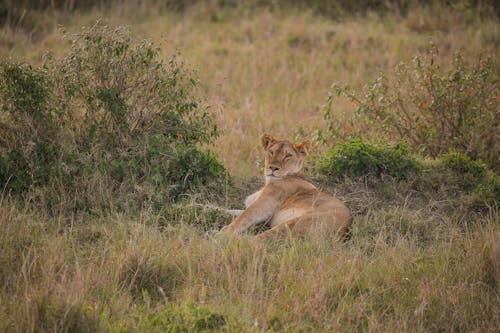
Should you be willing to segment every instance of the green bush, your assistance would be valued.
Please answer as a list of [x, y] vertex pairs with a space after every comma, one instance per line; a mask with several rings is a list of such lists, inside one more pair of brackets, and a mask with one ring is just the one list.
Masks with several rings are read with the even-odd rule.
[[493, 207], [498, 205], [500, 201], [500, 182], [497, 176], [489, 172], [485, 164], [479, 160], [473, 160], [464, 154], [456, 152], [450, 152], [440, 157], [435, 172], [451, 173], [455, 183], [459, 186], [461, 190], [476, 192], [476, 207], [484, 207], [485, 205]]
[[84, 130], [78, 138], [82, 145], [94, 145], [94, 139], [99, 138], [98, 146], [104, 144], [109, 145], [128, 146], [145, 135], [162, 135], [171, 142], [191, 144], [207, 142], [217, 135], [217, 130], [211, 117], [195, 98], [193, 93], [196, 83], [192, 73], [175, 57], [166, 65], [159, 58], [159, 49], [147, 40], [134, 41], [127, 28], [119, 27], [114, 29], [98, 24], [90, 28], [86, 28], [71, 41], [72, 46], [70, 54], [59, 61], [49, 58], [46, 65], [58, 78], [55, 89], [60, 92], [61, 106], [81, 109], [77, 114], [72, 112], [72, 122]]
[[189, 190], [199, 186], [205, 186], [214, 180], [222, 181], [225, 177], [225, 170], [222, 164], [219, 163], [215, 157], [210, 151], [206, 152], [202, 152], [193, 146], [178, 147], [178, 149], [171, 152], [171, 156], [169, 159], [168, 170], [164, 173], [158, 175], [158, 177], [163, 177], [163, 181], [168, 184], [172, 184], [171, 191], [172, 195], [177, 196]]
[[[200, 146], [211, 142], [217, 135], [217, 129], [212, 116], [195, 96], [196, 81], [192, 73], [175, 57], [166, 64], [159, 60], [159, 50], [146, 40], [135, 40], [126, 28], [111, 28], [97, 24], [72, 37], [70, 54], [57, 60], [49, 55], [41, 68], [35, 68], [22, 64], [3, 62], [0, 66], [0, 169], [0, 185], [9, 191], [22, 194], [33, 188], [42, 188], [47, 203], [58, 206], [64, 198], [75, 209], [100, 209], [113, 206], [125, 208], [131, 204], [140, 205], [177, 199], [181, 195], [200, 186], [208, 186], [225, 178], [226, 171], [213, 154], [201, 150]], [[122, 200], [125, 195], [129, 200]]]
[[341, 144], [339, 148], [328, 151], [323, 159], [319, 163], [319, 170], [323, 173], [332, 175], [337, 179], [345, 176], [352, 177], [388, 175], [400, 179], [405, 178], [414, 172], [418, 171], [420, 167], [418, 163], [410, 156], [410, 152], [408, 146], [402, 142], [392, 146], [388, 145], [380, 145], [364, 142], [360, 139], [352, 139]]
[[475, 178], [482, 178], [486, 175], [487, 169], [485, 164], [480, 161], [473, 160], [469, 157], [461, 153], [452, 151], [443, 155], [440, 159], [444, 166], [462, 175], [468, 174]]
[[446, 187], [452, 194], [465, 193], [472, 193], [478, 185], [486, 181], [488, 173], [486, 166], [480, 161], [476, 161], [461, 153], [455, 152], [451, 152], [438, 157], [427, 166], [426, 171], [419, 179], [421, 183], [427, 183], [428, 187], [432, 189], [436, 189], [440, 187]]
[[[416, 56], [410, 64], [401, 63], [389, 77], [383, 74], [367, 87], [362, 94], [354, 94], [348, 86], [333, 85], [335, 93], [330, 95], [324, 118], [329, 122], [331, 131], [334, 136], [339, 136], [342, 130], [333, 120], [331, 113], [336, 96], [342, 95], [349, 99], [354, 107], [356, 119], [351, 120], [359, 125], [352, 131], [357, 135], [375, 135], [380, 138], [380, 133], [384, 133], [388, 138], [397, 137], [408, 142], [414, 151], [435, 157], [450, 151], [457, 151], [465, 154], [474, 159], [481, 159], [497, 172], [499, 167], [497, 160], [500, 153], [500, 142], [497, 138], [500, 128], [500, 124], [497, 120], [499, 102], [497, 89], [499, 81], [497, 62], [493, 59], [480, 59], [475, 65], [468, 65], [458, 53], [450, 69], [443, 69], [438, 64], [438, 50], [433, 45], [426, 56]], [[367, 127], [371, 131], [364, 131]]]
[[490, 176], [478, 184], [477, 184], [475, 188], [475, 192], [479, 195], [476, 206], [480, 207], [484, 207], [484, 205], [498, 209], [500, 202], [500, 178], [495, 176]]
[[28, 65], [4, 62], [0, 64], [0, 184], [17, 191], [26, 190], [30, 185], [46, 183], [54, 170], [60, 157], [61, 147], [58, 138], [57, 118], [49, 104], [52, 97], [51, 84], [47, 74], [41, 69], [34, 69]]

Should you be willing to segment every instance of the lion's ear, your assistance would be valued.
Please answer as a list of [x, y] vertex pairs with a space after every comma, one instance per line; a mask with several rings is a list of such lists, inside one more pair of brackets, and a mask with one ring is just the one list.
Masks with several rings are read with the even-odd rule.
[[265, 134], [261, 135], [261, 143], [264, 149], [268, 149], [276, 140], [272, 135], [268, 134]]
[[311, 144], [309, 140], [307, 140], [299, 144], [296, 144], [295, 147], [298, 151], [300, 153], [304, 155], [304, 156], [307, 155]]

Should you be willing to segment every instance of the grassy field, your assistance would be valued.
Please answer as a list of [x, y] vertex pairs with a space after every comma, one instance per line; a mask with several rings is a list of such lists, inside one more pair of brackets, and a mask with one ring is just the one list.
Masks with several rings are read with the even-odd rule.
[[[198, 3], [180, 12], [166, 10], [153, 1], [140, 5], [133, 1], [121, 1], [110, 6], [71, 11], [50, 10], [25, 14], [34, 24], [5, 24], [0, 30], [0, 57], [40, 66], [48, 49], [58, 58], [70, 51], [68, 37], [99, 20], [109, 26], [128, 25], [133, 35], [148, 38], [161, 48], [159, 57], [167, 62], [174, 54], [195, 72], [200, 83], [193, 93], [215, 118], [221, 135], [206, 145], [229, 171], [218, 194], [197, 190], [175, 203], [165, 199], [164, 206], [129, 204], [137, 199], [123, 189], [117, 194], [98, 184], [101, 178], [88, 179], [86, 193], [72, 192], [72, 197], [58, 198], [49, 210], [45, 203], [54, 200], [45, 189], [33, 188], [19, 196], [4, 189], [0, 198], [0, 331], [133, 332], [205, 332], [209, 331], [246, 332], [496, 332], [500, 326], [500, 238], [498, 199], [475, 185], [498, 181], [498, 175], [490, 169], [473, 176], [442, 168], [439, 160], [415, 156], [426, 168], [414, 176], [402, 179], [382, 174], [334, 179], [314, 166], [339, 137], [318, 138], [318, 131], [329, 133], [323, 112], [333, 83], [348, 84], [357, 92], [381, 73], [392, 73], [396, 65], [428, 50], [431, 40], [439, 50], [437, 60], [443, 68], [449, 68], [458, 50], [470, 66], [483, 66], [482, 60], [500, 55], [500, 24], [493, 13], [464, 5], [415, 5], [404, 15], [397, 11], [345, 13], [333, 18], [316, 14], [313, 10], [288, 6], [276, 8], [246, 6], [222, 7], [211, 1]], [[342, 244], [324, 235], [312, 235], [305, 239], [288, 239], [275, 244], [258, 244], [250, 235], [234, 240], [215, 240], [210, 231], [230, 221], [230, 217], [219, 211], [202, 209], [198, 204], [213, 204], [227, 208], [241, 208], [245, 197], [261, 186], [262, 155], [258, 137], [265, 132], [292, 139], [313, 138], [314, 151], [309, 160], [308, 175], [315, 184], [345, 201], [355, 216], [351, 240]], [[106, 211], [65, 209], [83, 195], [109, 200]], [[332, 111], [334, 119], [343, 126], [354, 113], [353, 101], [339, 98]], [[369, 140], [387, 140], [387, 136], [362, 122], [350, 124], [349, 131], [360, 132]], [[154, 197], [149, 187], [131, 182], [130, 188], [140, 187], [144, 197]], [[498, 83], [498, 69], [492, 71]]]

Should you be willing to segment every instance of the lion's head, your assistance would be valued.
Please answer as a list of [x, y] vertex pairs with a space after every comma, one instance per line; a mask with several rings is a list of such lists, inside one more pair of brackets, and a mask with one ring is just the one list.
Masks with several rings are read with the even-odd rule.
[[286, 176], [300, 173], [303, 166], [304, 160], [308, 152], [310, 145], [310, 141], [305, 141], [299, 144], [297, 144], [284, 140], [279, 140], [268, 134], [263, 134], [261, 137], [261, 142], [265, 152], [265, 170], [264, 170], [266, 181], [271, 181], [282, 178]]

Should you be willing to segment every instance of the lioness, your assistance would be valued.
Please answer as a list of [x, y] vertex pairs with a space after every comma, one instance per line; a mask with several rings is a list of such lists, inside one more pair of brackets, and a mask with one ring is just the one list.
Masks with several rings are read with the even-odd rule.
[[262, 189], [246, 198], [245, 203], [246, 209], [241, 211], [234, 211], [237, 216], [233, 222], [220, 230], [219, 234], [235, 236], [242, 233], [252, 226], [261, 222], [270, 221], [271, 229], [257, 235], [259, 239], [275, 238], [292, 233], [303, 234], [311, 230], [318, 230], [323, 233], [334, 233], [340, 236], [346, 236], [352, 223], [352, 217], [348, 208], [338, 199], [328, 194], [320, 192], [315, 186], [305, 180], [301, 171], [310, 145], [310, 141], [305, 141], [299, 144], [284, 140], [279, 140], [268, 134], [262, 134], [261, 141], [265, 154], [265, 185]]

